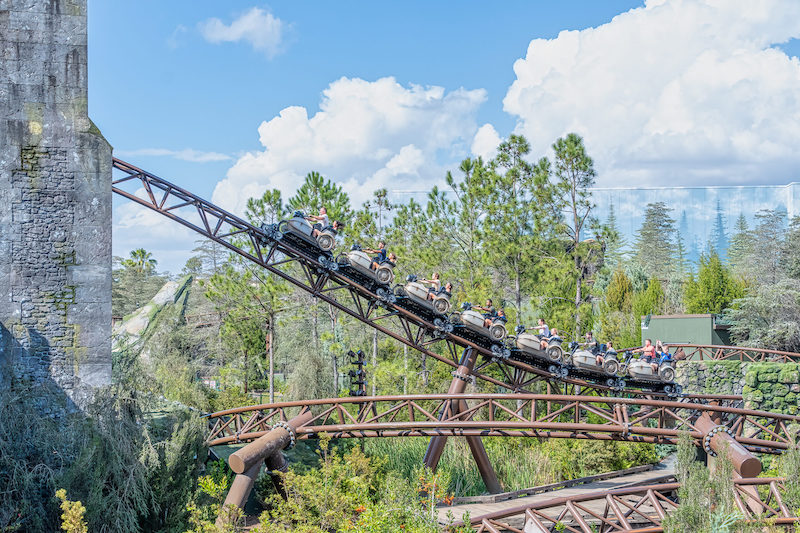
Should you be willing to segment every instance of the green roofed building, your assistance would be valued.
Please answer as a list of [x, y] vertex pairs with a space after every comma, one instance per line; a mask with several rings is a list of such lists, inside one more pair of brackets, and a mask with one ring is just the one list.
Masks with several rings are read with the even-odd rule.
[[670, 344], [679, 343], [709, 345], [730, 345], [729, 324], [723, 321], [721, 316], [711, 314], [680, 314], [676, 315], [650, 315], [642, 317], [641, 334], [642, 343], [649, 338], [654, 343], [658, 340]]

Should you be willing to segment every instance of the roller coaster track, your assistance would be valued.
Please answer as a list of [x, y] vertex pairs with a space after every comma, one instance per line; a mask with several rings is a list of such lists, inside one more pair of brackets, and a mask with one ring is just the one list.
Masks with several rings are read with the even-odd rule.
[[226, 410], [208, 415], [211, 430], [209, 440], [210, 446], [251, 441], [266, 434], [279, 422], [288, 420], [304, 411], [311, 411], [313, 416], [296, 428], [296, 439], [314, 438], [323, 432], [337, 438], [412, 436], [508, 436], [614, 440], [675, 444], [680, 432], [688, 431], [698, 445], [708, 449], [708, 441], [722, 430], [751, 452], [779, 453], [788, 447], [787, 426], [800, 422], [800, 417], [731, 407], [650, 399], [588, 396], [521, 394], [436, 394], [431, 395], [388, 396], [324, 399], [267, 404]]
[[[629, 487], [568, 497], [558, 497], [529, 505], [523, 505], [480, 516], [471, 517], [470, 522], [478, 533], [498, 533], [502, 531], [521, 533], [568, 531], [576, 533], [602, 533], [616, 531], [647, 533], [655, 533], [663, 531], [662, 525], [666, 517], [678, 506], [677, 495], [680, 486], [676, 481], [643, 486]], [[784, 502], [784, 478], [740, 478], [733, 481], [733, 490], [735, 506], [745, 520], [752, 522], [765, 521], [778, 526], [795, 525], [800, 519]], [[462, 526], [463, 522], [458, 521], [451, 526]]]
[[800, 353], [782, 351], [759, 348], [752, 348], [736, 346], [687, 344], [681, 343], [673, 343], [669, 345], [670, 349], [682, 350], [686, 360], [728, 360], [746, 362], [779, 362], [783, 363], [800, 362]]
[[[543, 370], [520, 361], [493, 357], [491, 351], [457, 335], [442, 331], [433, 324], [400, 306], [383, 301], [374, 293], [341, 273], [330, 270], [313, 255], [280, 239], [276, 240], [263, 230], [180, 187], [116, 158], [112, 167], [123, 175], [112, 180], [112, 191], [187, 227], [258, 265], [275, 275], [388, 336], [454, 368], [458, 368], [461, 349], [471, 348], [486, 357], [469, 372], [475, 377], [512, 391], [529, 391], [536, 382], [546, 382], [548, 391], [563, 394], [620, 394], [606, 386], [572, 378], [558, 378]], [[739, 401], [741, 397], [730, 395], [687, 395], [685, 400], [702, 402], [712, 400], [726, 402]], [[626, 389], [624, 394], [654, 398], [667, 396], [663, 394]], [[439, 351], [433, 351], [433, 345], [438, 345]]]

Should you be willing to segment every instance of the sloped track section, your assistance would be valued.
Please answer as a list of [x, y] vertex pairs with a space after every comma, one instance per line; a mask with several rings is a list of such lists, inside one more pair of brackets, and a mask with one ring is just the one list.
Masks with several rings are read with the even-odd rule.
[[[621, 531], [643, 533], [662, 533], [664, 520], [678, 505], [677, 494], [680, 485], [675, 481], [653, 485], [630, 487], [568, 497], [557, 497], [531, 505], [515, 507], [485, 515], [470, 518], [470, 522], [478, 533], [498, 533], [502, 532], [529, 533], [541, 533], [557, 531], [569, 531], [575, 533], [601, 533]], [[781, 526], [797, 524], [800, 520], [784, 503], [782, 495], [785, 490], [783, 478], [742, 478], [734, 480], [734, 496], [737, 509], [747, 521], [762, 521]], [[461, 526], [463, 522], [457, 521], [452, 526]]]
[[795, 363], [800, 362], [800, 353], [782, 351], [760, 348], [753, 348], [737, 346], [686, 344], [670, 344], [670, 349], [680, 350], [679, 355], [681, 359], [690, 360], [719, 360], [750, 362], [764, 362]]
[[[511, 391], [531, 391], [536, 382], [545, 382], [549, 390], [558, 394], [579, 394], [615, 395], [622, 394], [605, 386], [572, 378], [560, 379], [545, 371], [520, 361], [498, 359], [488, 350], [456, 335], [444, 331], [406, 309], [381, 300], [378, 295], [321, 262], [319, 256], [312, 256], [240, 218], [178, 186], [121, 160], [113, 158], [113, 167], [116, 175], [112, 181], [112, 192], [154, 211], [186, 227], [236, 253], [290, 283], [386, 335], [452, 367], [457, 369], [462, 349], [471, 348], [485, 357], [471, 372], [475, 377]], [[715, 400], [726, 402], [741, 400], [738, 396], [687, 395], [688, 399], [700, 402]], [[664, 394], [626, 389], [623, 394], [666, 399]], [[485, 371], [494, 365], [492, 374]], [[433, 351], [433, 345], [444, 349]]]
[[416, 436], [506, 436], [611, 440], [675, 444], [681, 431], [688, 431], [698, 445], [711, 452], [710, 444], [717, 435], [725, 433], [750, 452], [779, 454], [790, 445], [786, 427], [800, 422], [800, 417], [731, 407], [637, 398], [524, 394], [437, 394], [425, 395], [338, 398], [285, 402], [232, 409], [208, 415], [210, 445], [249, 442], [269, 432], [275, 425], [295, 417], [299, 413], [311, 411], [313, 416], [296, 429], [296, 439], [316, 438], [322, 432], [337, 438]]

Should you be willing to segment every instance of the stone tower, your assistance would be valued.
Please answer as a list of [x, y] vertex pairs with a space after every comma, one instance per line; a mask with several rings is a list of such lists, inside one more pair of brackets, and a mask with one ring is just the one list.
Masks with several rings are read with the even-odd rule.
[[0, 0], [0, 385], [32, 389], [48, 385], [63, 392], [66, 405], [81, 407], [89, 400], [93, 388], [111, 383], [111, 148], [87, 115], [87, 0]]

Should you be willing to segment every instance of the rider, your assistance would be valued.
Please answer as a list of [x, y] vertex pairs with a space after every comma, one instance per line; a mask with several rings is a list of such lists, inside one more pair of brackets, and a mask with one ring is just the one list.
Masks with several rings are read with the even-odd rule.
[[319, 229], [320, 224], [314, 224], [312, 231], [312, 237], [316, 237], [323, 231], [327, 230], [331, 230], [335, 236], [344, 226], [343, 223], [337, 220], [334, 220], [332, 225], [328, 226], [323, 226]]
[[493, 305], [492, 299], [490, 297], [486, 302], [485, 306], [474, 306], [474, 309], [478, 310], [483, 311], [484, 321], [484, 327], [489, 328], [494, 318], [498, 316], [498, 314]]
[[382, 239], [378, 244], [378, 249], [364, 249], [363, 252], [368, 253], [373, 253], [378, 254], [372, 258], [371, 269], [375, 271], [379, 265], [387, 260], [387, 255], [385, 242]]
[[656, 361], [656, 348], [652, 344], [652, 340], [647, 338], [643, 347], [633, 350], [632, 353], [643, 353], [641, 360], [654, 366], [654, 372], [657, 372], [658, 364], [653, 362]]
[[319, 210], [319, 215], [309, 215], [304, 218], [310, 221], [315, 221], [311, 226], [316, 230], [321, 230], [329, 225], [329, 219], [326, 208], [323, 205]]
[[600, 351], [598, 343], [593, 336], [593, 334], [590, 330], [585, 336], [585, 342], [583, 343], [585, 348], [596, 356], [596, 365], [602, 367], [604, 358], [603, 354]]
[[[452, 293], [453, 286], [451, 282], [447, 282], [444, 287], [438, 291], [438, 294], [444, 296], [449, 299], [451, 297]], [[429, 296], [430, 298], [430, 293]]]
[[440, 276], [438, 272], [434, 272], [429, 280], [424, 279], [418, 281], [423, 284], [428, 284], [432, 285], [428, 289], [427, 299], [432, 300], [435, 294], [441, 291], [441, 285]]
[[502, 308], [498, 310], [496, 319], [501, 321], [505, 324], [507, 322], [507, 318], [504, 309], [502, 309]]
[[659, 368], [661, 364], [672, 360], [672, 356], [669, 352], [668, 347], [659, 340], [656, 340], [656, 351], [655, 356], [651, 365], [653, 369], [654, 373], [657, 373]]
[[548, 346], [547, 339], [551, 337], [552, 331], [551, 333], [549, 326], [545, 322], [544, 318], [538, 318], [538, 325], [530, 329], [538, 330], [538, 335], [540, 342], [540, 349], [544, 350]]

